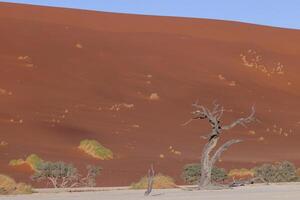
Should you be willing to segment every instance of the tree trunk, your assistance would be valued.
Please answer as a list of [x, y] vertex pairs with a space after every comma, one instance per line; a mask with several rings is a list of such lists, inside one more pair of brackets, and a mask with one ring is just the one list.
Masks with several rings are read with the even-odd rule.
[[184, 125], [188, 124], [191, 120], [202, 119], [207, 119], [210, 124], [212, 128], [212, 132], [208, 136], [203, 138], [208, 138], [208, 141], [204, 147], [202, 152], [201, 159], [201, 165], [200, 163], [201, 171], [201, 175], [199, 179], [198, 185], [198, 189], [209, 189], [212, 183], [211, 176], [212, 168], [216, 161], [220, 159], [221, 154], [229, 148], [233, 144], [241, 142], [241, 140], [235, 139], [231, 140], [227, 142], [217, 149], [213, 156], [210, 156], [210, 154], [216, 146], [220, 136], [224, 130], [229, 130], [233, 128], [238, 125], [246, 126], [246, 124], [256, 121], [255, 116], [254, 118], [255, 110], [254, 106], [252, 106], [252, 110], [251, 114], [247, 117], [243, 117], [236, 120], [228, 125], [222, 125], [220, 119], [224, 111], [223, 107], [218, 104], [213, 103], [214, 106], [212, 111], [197, 103], [196, 103], [192, 105], [197, 109], [192, 112], [193, 118], [187, 122]]
[[210, 154], [216, 145], [218, 141], [219, 137], [214, 137], [206, 144], [202, 153], [201, 162], [201, 174], [198, 186], [198, 189], [204, 189], [211, 184], [211, 178], [212, 164], [210, 158]]

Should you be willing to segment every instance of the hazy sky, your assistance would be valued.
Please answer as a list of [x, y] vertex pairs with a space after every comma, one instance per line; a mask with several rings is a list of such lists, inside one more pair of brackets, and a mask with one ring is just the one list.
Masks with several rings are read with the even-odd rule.
[[76, 8], [93, 10], [115, 12], [155, 15], [178, 16], [204, 18], [220, 19], [245, 22], [281, 27], [294, 28], [300, 29], [300, 0], [10, 0], [6, 1], [7, 2], [26, 3], [40, 5], [46, 5], [62, 7]]

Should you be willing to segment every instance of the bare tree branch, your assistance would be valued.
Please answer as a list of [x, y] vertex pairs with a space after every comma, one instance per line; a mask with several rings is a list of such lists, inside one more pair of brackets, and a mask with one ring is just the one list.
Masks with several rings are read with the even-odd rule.
[[48, 176], [48, 181], [49, 179], [52, 184], [53, 184], [54, 188], [57, 188], [58, 186], [57, 182], [57, 178], [49, 177]]
[[192, 122], [194, 119], [190, 118], [192, 119], [190, 119], [181, 125], [184, 126], [185, 126]]
[[240, 118], [230, 124], [231, 125], [222, 126], [223, 131], [224, 130], [228, 130], [232, 128], [233, 128], [238, 125], [242, 125], [242, 126], [246, 127], [246, 124], [250, 123], [256, 120], [254, 116], [255, 114], [255, 108], [256, 107], [252, 106], [252, 110], [249, 116], [245, 118]]
[[219, 160], [223, 152], [227, 150], [231, 145], [242, 142], [242, 140], [238, 139], [233, 139], [228, 141], [218, 148], [214, 155], [211, 159], [211, 165], [213, 166], [217, 160]]

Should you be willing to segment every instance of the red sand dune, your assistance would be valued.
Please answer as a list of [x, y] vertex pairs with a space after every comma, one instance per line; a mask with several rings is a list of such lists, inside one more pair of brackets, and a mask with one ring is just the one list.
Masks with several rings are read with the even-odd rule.
[[[199, 156], [205, 140], [200, 138], [209, 131], [209, 125], [203, 121], [196, 121], [186, 126], [181, 125], [190, 118], [191, 103], [198, 99], [201, 104], [208, 105], [215, 100], [223, 104], [228, 111], [224, 115], [224, 123], [228, 123], [235, 118], [246, 115], [249, 111], [252, 104], [256, 104], [257, 116], [262, 123], [251, 124], [248, 129], [239, 127], [224, 134], [223, 140], [236, 137], [246, 139], [243, 143], [235, 145], [224, 154], [222, 161], [218, 165], [228, 168], [249, 167], [262, 162], [289, 160], [300, 166], [299, 146], [300, 114], [300, 79], [300, 31], [213, 20], [129, 15], [23, 5], [4, 3], [0, 4], [0, 140], [9, 143], [0, 147], [0, 172], [13, 176], [19, 181], [29, 181], [30, 172], [7, 166], [11, 159], [22, 158], [34, 152], [46, 160], [61, 160], [73, 163], [82, 170], [86, 164], [100, 164], [104, 169], [98, 181], [99, 185], [127, 185], [143, 176], [152, 162], [157, 170], [173, 177], [180, 183], [180, 175], [183, 164], [199, 161]], [[116, 157], [113, 161], [98, 161], [77, 150], [80, 139], [95, 138], [113, 151]], [[149, 100], [151, 93], [157, 93], [159, 100]], [[170, 152], [169, 146], [182, 153], [178, 156]], [[126, 104], [134, 104], [130, 109]]]

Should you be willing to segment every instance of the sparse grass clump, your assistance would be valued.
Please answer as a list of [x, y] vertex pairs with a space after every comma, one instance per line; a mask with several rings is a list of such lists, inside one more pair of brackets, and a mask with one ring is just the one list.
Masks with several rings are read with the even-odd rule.
[[14, 159], [10, 161], [9, 164], [11, 166], [19, 166], [25, 164], [26, 164], [24, 160], [22, 159]]
[[253, 169], [255, 173], [255, 177], [261, 178], [267, 182], [291, 182], [296, 181], [300, 178], [298, 178], [296, 169], [293, 163], [286, 161], [282, 161], [284, 162], [279, 162], [275, 164], [263, 164], [262, 166], [256, 167]]
[[15, 159], [10, 161], [9, 164], [11, 166], [19, 166], [24, 164], [28, 164], [31, 168], [32, 170], [36, 171], [38, 167], [42, 162], [43, 164], [43, 160], [40, 157], [35, 154], [32, 154], [28, 156], [25, 160], [21, 159]]
[[[201, 168], [200, 164], [188, 164], [186, 165], [185, 165], [183, 170], [182, 177], [187, 184], [194, 184], [198, 183], [199, 180], [201, 175]], [[211, 177], [212, 175], [212, 180], [217, 182], [222, 181], [227, 178], [227, 174], [225, 170], [226, 169], [221, 168], [213, 167]]]
[[107, 148], [102, 145], [97, 141], [95, 140], [91, 140], [87, 139], [81, 141], [79, 146], [78, 147], [78, 148], [86, 153], [91, 156], [98, 159], [104, 160], [108, 160], [113, 159], [113, 154], [111, 150]]
[[233, 169], [229, 171], [228, 176], [228, 177], [242, 179], [246, 178], [250, 178], [254, 177], [255, 173], [254, 170], [250, 170], [245, 168], [240, 168], [242, 169]]
[[300, 169], [299, 167], [296, 171], [297, 176], [300, 177]]
[[[153, 180], [153, 188], [156, 189], [163, 189], [172, 188], [176, 187], [176, 185], [173, 178], [159, 173], [160, 174], [155, 175]], [[138, 182], [131, 184], [131, 188], [134, 189], [146, 189], [148, 185], [147, 176], [143, 177]]]
[[0, 141], [0, 147], [3, 147], [8, 145], [9, 144], [5, 141]]
[[24, 183], [16, 183], [15, 180], [5, 175], [1, 175], [0, 173], [0, 195], [18, 194], [28, 194], [32, 193], [32, 189], [31, 186]]

